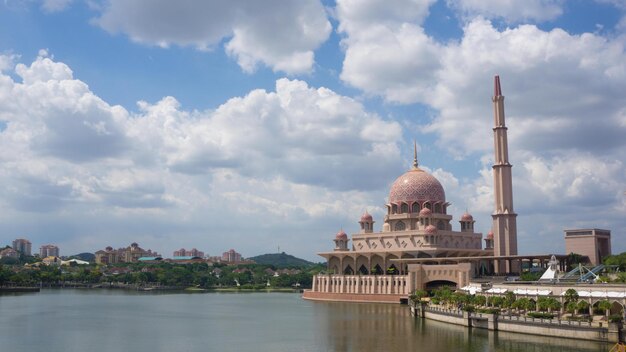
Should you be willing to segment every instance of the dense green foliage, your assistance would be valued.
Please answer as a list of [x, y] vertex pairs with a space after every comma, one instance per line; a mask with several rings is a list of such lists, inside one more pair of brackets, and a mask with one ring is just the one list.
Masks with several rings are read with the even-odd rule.
[[521, 281], [538, 281], [541, 277], [543, 275], [544, 271], [537, 271], [539, 272], [532, 271], [533, 272], [529, 271], [521, 273], [520, 278]]
[[269, 287], [310, 287], [312, 282], [312, 276], [320, 272], [324, 267], [320, 265], [299, 269], [284, 270], [276, 273], [274, 267], [267, 265], [251, 264], [231, 266], [221, 265], [212, 266], [206, 263], [180, 264], [162, 262], [158, 263], [131, 263], [117, 264], [113, 267], [92, 264], [90, 265], [67, 267], [44, 266], [34, 267], [0, 265], [0, 285], [36, 285], [53, 286], [74, 283], [116, 286], [123, 285], [131, 285], [136, 287], [151, 286], [214, 288], [223, 287], [256, 288], [266, 288], [269, 281]]
[[265, 254], [249, 258], [248, 259], [252, 260], [258, 264], [269, 265], [278, 268], [303, 267], [308, 267], [313, 266], [316, 264], [293, 256], [283, 252], [281, 253]]

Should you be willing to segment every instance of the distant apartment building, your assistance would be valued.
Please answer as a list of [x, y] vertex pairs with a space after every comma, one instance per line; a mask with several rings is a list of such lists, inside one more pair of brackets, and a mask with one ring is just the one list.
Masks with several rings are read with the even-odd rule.
[[142, 249], [137, 243], [132, 243], [129, 247], [114, 249], [110, 246], [105, 248], [104, 250], [100, 250], [95, 253], [95, 261], [99, 264], [112, 264], [119, 263], [136, 262], [143, 257], [159, 257], [159, 254], [149, 249], [147, 250]]
[[234, 249], [230, 249], [229, 251], [223, 253], [222, 256], [222, 261], [225, 262], [240, 262], [241, 260], [241, 254], [236, 252]]
[[50, 256], [55, 257], [59, 257], [59, 250], [58, 246], [49, 244], [48, 245], [44, 245], [40, 247], [39, 254], [40, 258], [45, 258]]
[[31, 256], [31, 247], [32, 245], [30, 241], [26, 239], [15, 239], [12, 243], [12, 248], [18, 252], [23, 254], [27, 256]]
[[173, 252], [173, 257], [198, 257], [203, 258], [205, 254], [204, 253], [203, 251], [200, 251], [195, 248], [194, 248], [190, 250], [186, 250], [182, 248], [178, 250]]
[[602, 259], [610, 255], [611, 255], [611, 234], [610, 230], [596, 229], [573, 229], [571, 230], [565, 230], [565, 241], [566, 253], [574, 253], [587, 256], [593, 265], [598, 265], [602, 263]]

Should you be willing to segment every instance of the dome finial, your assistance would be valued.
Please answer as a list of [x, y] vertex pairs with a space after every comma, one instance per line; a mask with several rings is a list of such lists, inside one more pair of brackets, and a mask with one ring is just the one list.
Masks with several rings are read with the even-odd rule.
[[417, 169], [418, 168], [417, 153], [416, 141], [414, 139], [414, 156], [413, 165], [413, 169]]

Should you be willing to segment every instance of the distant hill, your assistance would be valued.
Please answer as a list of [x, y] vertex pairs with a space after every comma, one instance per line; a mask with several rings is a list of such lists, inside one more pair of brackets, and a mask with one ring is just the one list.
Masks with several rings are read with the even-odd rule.
[[293, 256], [283, 252], [281, 253], [265, 254], [253, 257], [247, 258], [254, 261], [259, 264], [272, 265], [277, 268], [281, 268], [297, 266], [297, 267], [310, 266], [314, 265], [314, 263]]
[[83, 252], [85, 253], [81, 253], [74, 255], [70, 256], [70, 258], [76, 258], [84, 261], [93, 262], [91, 263], [95, 262], [95, 256], [93, 253]]

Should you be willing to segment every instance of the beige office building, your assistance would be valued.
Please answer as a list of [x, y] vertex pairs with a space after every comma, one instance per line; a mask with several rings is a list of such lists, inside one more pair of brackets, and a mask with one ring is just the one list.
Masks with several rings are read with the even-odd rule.
[[572, 253], [580, 254], [589, 258], [591, 264], [598, 265], [602, 263], [602, 259], [610, 255], [611, 255], [611, 233], [609, 230], [597, 229], [574, 229], [570, 230], [565, 230], [565, 246], [567, 254]]

